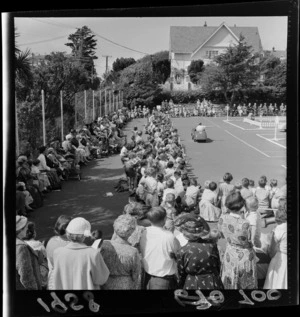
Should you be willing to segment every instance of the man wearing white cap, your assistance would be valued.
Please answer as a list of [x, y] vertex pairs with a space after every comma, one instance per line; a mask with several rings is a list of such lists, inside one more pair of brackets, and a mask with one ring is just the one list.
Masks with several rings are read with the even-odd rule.
[[109, 271], [98, 249], [95, 249], [83, 243], [85, 238], [91, 236], [91, 225], [87, 220], [81, 217], [77, 217], [70, 221], [66, 229], [66, 233], [67, 237], [70, 241], [70, 243], [64, 247], [57, 248], [53, 254], [54, 263], [53, 280], [53, 289], [60, 290], [93, 290], [100, 289], [100, 285], [103, 285], [107, 280], [109, 275]]

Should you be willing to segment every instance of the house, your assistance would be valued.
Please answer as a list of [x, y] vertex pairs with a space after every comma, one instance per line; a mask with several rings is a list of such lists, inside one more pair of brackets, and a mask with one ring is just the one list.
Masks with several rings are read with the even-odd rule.
[[212, 62], [213, 58], [217, 55], [224, 53], [229, 46], [238, 44], [240, 35], [243, 35], [247, 44], [252, 46], [253, 53], [262, 53], [262, 46], [259, 32], [257, 27], [240, 27], [236, 26], [230, 27], [224, 22], [219, 26], [207, 26], [207, 23], [203, 26], [188, 27], [186, 26], [171, 26], [170, 29], [169, 57], [171, 62], [171, 78], [174, 78], [176, 71], [180, 70], [186, 74], [187, 74], [187, 70], [192, 60], [203, 60], [205, 65]]

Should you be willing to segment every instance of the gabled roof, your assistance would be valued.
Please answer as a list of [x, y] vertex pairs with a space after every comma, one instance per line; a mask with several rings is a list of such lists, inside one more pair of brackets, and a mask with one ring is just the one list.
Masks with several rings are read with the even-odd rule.
[[[179, 26], [170, 26], [170, 51], [177, 53], [192, 53], [208, 39], [216, 30], [220, 28], [220, 26], [216, 27], [202, 26], [193, 27]], [[259, 32], [257, 27], [228, 27], [238, 39], [241, 33], [245, 38], [248, 45], [251, 45], [254, 51], [258, 52], [262, 50], [262, 47]]]

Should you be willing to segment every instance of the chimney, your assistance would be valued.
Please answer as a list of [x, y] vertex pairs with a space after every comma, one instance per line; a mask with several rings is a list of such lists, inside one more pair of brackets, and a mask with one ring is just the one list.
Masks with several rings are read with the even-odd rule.
[[204, 27], [207, 27], [207, 22], [205, 20]]

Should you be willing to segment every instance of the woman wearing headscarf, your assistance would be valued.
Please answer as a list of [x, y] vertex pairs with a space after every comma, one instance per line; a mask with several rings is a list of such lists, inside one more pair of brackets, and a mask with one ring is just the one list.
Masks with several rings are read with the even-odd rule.
[[41, 207], [43, 204], [43, 198], [38, 186], [39, 185], [34, 185], [33, 181], [33, 177], [31, 173], [31, 169], [27, 163], [27, 157], [25, 156], [20, 156], [17, 160], [18, 166], [16, 172], [16, 179], [17, 181], [25, 184], [26, 189], [30, 194], [33, 200], [33, 205], [36, 209], [37, 208]]
[[136, 219], [129, 215], [121, 215], [114, 221], [114, 235], [112, 239], [104, 241], [101, 249], [101, 253], [106, 264], [110, 272], [108, 279], [103, 287], [106, 290], [115, 290], [122, 289], [124, 290], [141, 289], [141, 274], [142, 270], [141, 261], [137, 248], [133, 247], [128, 240], [136, 229]]
[[194, 219], [188, 218], [181, 225], [181, 231], [183, 235], [189, 242], [177, 252], [177, 262], [179, 281], [179, 287], [189, 290], [194, 289], [223, 289], [223, 285], [220, 276], [220, 266], [221, 266], [219, 254], [216, 241], [210, 235], [210, 227], [203, 218], [199, 217]]
[[226, 197], [225, 205], [228, 210], [226, 214], [221, 215], [219, 220], [218, 227], [222, 237], [226, 239], [227, 242], [222, 265], [222, 280], [225, 289], [257, 289], [257, 275], [256, 258], [252, 243], [250, 222], [244, 217], [245, 207], [245, 202], [240, 192], [232, 192]]
[[53, 289], [62, 290], [96, 290], [107, 281], [109, 275], [109, 271], [98, 249], [93, 248], [84, 244], [85, 238], [91, 236], [91, 225], [87, 220], [81, 217], [78, 217], [71, 220], [66, 229], [67, 238], [71, 241], [66, 246], [55, 249], [53, 253]]
[[61, 189], [61, 182], [57, 174], [55, 169], [47, 165], [46, 156], [46, 148], [45, 146], [41, 146], [39, 149], [40, 154], [38, 157], [38, 159], [40, 162], [38, 166], [39, 170], [42, 172], [46, 172], [47, 175], [51, 185], [51, 189], [54, 190]]
[[27, 231], [28, 227], [28, 220], [26, 217], [17, 215], [16, 218], [16, 290], [41, 290], [42, 286], [41, 273], [40, 275], [39, 259], [37, 254], [27, 243], [23, 241], [26, 236]]

